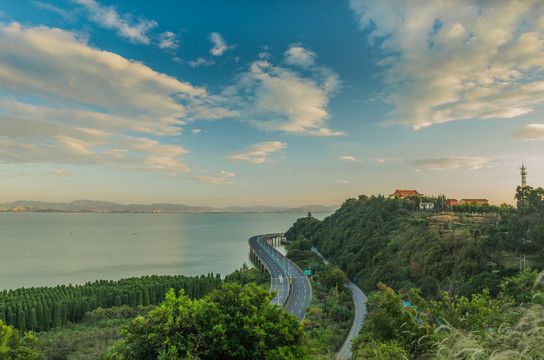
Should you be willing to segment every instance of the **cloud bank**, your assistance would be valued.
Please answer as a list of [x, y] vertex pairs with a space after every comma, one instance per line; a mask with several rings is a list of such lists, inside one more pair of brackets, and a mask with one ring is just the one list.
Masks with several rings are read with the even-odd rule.
[[0, 105], [2, 109], [0, 125], [0, 161], [15, 163], [37, 162], [91, 164], [123, 164], [125, 169], [183, 172], [191, 170], [182, 161], [181, 155], [188, 152], [180, 145], [164, 145], [155, 138], [180, 134], [182, 125], [196, 118], [210, 119], [233, 114], [230, 110], [217, 106], [222, 100], [207, 94], [206, 90], [153, 70], [138, 62], [128, 60], [116, 54], [92, 48], [73, 33], [45, 26], [26, 28], [17, 23], [0, 24]]
[[433, 169], [439, 170], [456, 169], [466, 169], [475, 170], [479, 169], [488, 164], [488, 159], [480, 157], [471, 157], [458, 156], [454, 157], [431, 158], [412, 160], [411, 162], [412, 164], [426, 167]]
[[119, 14], [115, 7], [102, 5], [94, 0], [73, 0], [71, 1], [82, 6], [85, 8], [89, 15], [89, 19], [104, 28], [108, 29], [117, 30], [117, 34], [121, 37], [125, 38], [134, 43], [149, 44], [150, 40], [147, 34], [150, 30], [158, 25], [155, 21], [146, 19], [134, 20], [132, 15], [126, 14]]
[[529, 124], [525, 126], [522, 130], [515, 132], [514, 135], [518, 136], [525, 140], [544, 140], [544, 124], [532, 123], [534, 124]]
[[[268, 131], [281, 131], [300, 134], [324, 136], [339, 135], [344, 133], [330, 130], [327, 126], [327, 122], [330, 117], [327, 107], [330, 99], [340, 89], [340, 81], [337, 74], [325, 67], [321, 66], [309, 67], [310, 75], [304, 75], [286, 67], [277, 66], [264, 58], [251, 63], [248, 71], [240, 74], [237, 83], [226, 90], [225, 96], [231, 98], [231, 103], [239, 105], [239, 110], [249, 121], [252, 125], [261, 130]], [[285, 54], [287, 62], [293, 64], [297, 63], [311, 64], [306, 57], [304, 61], [300, 60], [303, 50], [298, 49], [293, 52], [299, 55], [293, 56], [292, 46]]]
[[245, 149], [237, 151], [226, 156], [227, 160], [241, 161], [253, 163], [267, 163], [272, 161], [269, 157], [271, 153], [279, 151], [283, 149], [287, 148], [287, 144], [277, 141], [266, 142], [256, 143], [251, 145]]
[[432, 1], [416, 0], [408, 2], [400, 0], [379, 1], [361, 0], [350, 0], [350, 6], [356, 15], [361, 28], [370, 31], [368, 41], [383, 50], [383, 58], [377, 63], [384, 67], [383, 78], [388, 87], [384, 100], [394, 106], [389, 123], [403, 124], [418, 129], [435, 124], [464, 119], [511, 118], [532, 112], [535, 106], [544, 102], [544, 82], [542, 78], [544, 67], [544, 8], [540, 0], [514, 1]]

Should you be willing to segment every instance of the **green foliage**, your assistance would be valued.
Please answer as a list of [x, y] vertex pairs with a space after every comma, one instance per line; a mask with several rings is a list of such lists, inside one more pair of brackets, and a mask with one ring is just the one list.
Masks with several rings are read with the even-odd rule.
[[183, 289], [190, 298], [200, 298], [221, 285], [222, 281], [219, 275], [209, 274], [195, 277], [177, 276], [146, 276], [139, 278], [130, 278], [117, 281], [108, 281], [102, 280], [74, 286], [70, 285], [62, 285], [54, 287], [27, 288], [0, 291], [0, 319], [5, 320], [8, 325], [12, 325], [21, 330], [45, 330], [80, 321], [87, 312], [101, 307], [108, 308], [113, 306], [126, 305], [133, 307], [152, 304], [157, 305], [162, 302], [167, 291], [172, 288], [176, 291]]
[[7, 326], [0, 320], [0, 360], [41, 360], [45, 358], [38, 348], [38, 341], [35, 335], [31, 332], [27, 332], [22, 335], [15, 329], [11, 326]]
[[[540, 293], [533, 293], [533, 299], [521, 306], [513, 306], [505, 302], [513, 299], [502, 292], [498, 298], [493, 298], [487, 289], [468, 298], [461, 296], [454, 296], [444, 293], [440, 301], [432, 301], [429, 307], [414, 288], [409, 294], [403, 295], [396, 294], [383, 284], [379, 284], [379, 291], [371, 294], [367, 305], [369, 310], [363, 330], [353, 345], [354, 359], [386, 358], [433, 359], [541, 359], [544, 348], [542, 337], [544, 333], [544, 307], [540, 303]], [[534, 281], [535, 271], [525, 271], [503, 281], [500, 287], [510, 292], [529, 291]], [[410, 301], [412, 306], [402, 305], [402, 299]]]
[[286, 240], [293, 241], [299, 239], [300, 234], [305, 238], [311, 240], [314, 232], [321, 222], [313, 217], [305, 217], [303, 218], [299, 218], [293, 225], [285, 234]]
[[492, 228], [478, 229], [471, 232], [466, 231], [444, 236], [436, 226], [432, 226], [427, 218], [418, 218], [418, 213], [410, 210], [414, 205], [414, 199], [388, 199], [381, 197], [372, 197], [360, 196], [358, 200], [349, 198], [336, 213], [323, 220], [315, 229], [313, 236], [319, 250], [330, 260], [339, 265], [349, 278], [359, 277], [358, 283], [364, 291], [371, 292], [377, 282], [385, 282], [398, 289], [420, 288], [426, 296], [436, 296], [443, 281], [448, 279], [449, 283], [459, 287], [458, 291], [468, 294], [475, 290], [468, 287], [470, 278], [485, 271], [492, 272], [485, 267], [500, 250], [496, 245], [496, 241], [490, 243], [488, 232]]
[[365, 360], [365, 359], [372, 360], [408, 360], [409, 356], [406, 350], [395, 341], [392, 340], [384, 342], [380, 341], [373, 341], [365, 344], [365, 346], [357, 349], [353, 356], [354, 359]]
[[543, 303], [543, 296], [537, 296], [537, 294], [543, 295], [541, 292], [534, 289], [536, 279], [538, 275], [538, 271], [527, 268], [514, 276], [503, 279], [500, 286], [501, 290], [501, 296], [504, 301], [515, 305], [519, 305], [537, 302]]
[[[409, 353], [411, 357], [416, 357], [431, 350], [433, 345], [433, 334], [436, 327], [428, 314], [430, 309], [415, 289], [403, 297], [384, 284], [378, 283], [378, 290], [369, 295], [367, 305], [368, 312], [365, 318], [365, 322], [360, 336], [354, 346], [356, 350], [365, 348], [374, 341], [397, 344]], [[403, 305], [406, 299], [411, 304], [407, 306]]]
[[347, 283], [347, 277], [345, 273], [341, 270], [337, 268], [336, 268], [331, 271], [325, 274], [324, 278], [323, 276], [323, 281], [326, 286], [330, 288], [335, 288], [340, 290], [344, 289], [344, 284]]
[[132, 308], [125, 305], [122, 306], [104, 309], [100, 308], [85, 314], [83, 321], [77, 324], [70, 324], [62, 328], [55, 329], [47, 332], [42, 332], [38, 334], [41, 350], [48, 359], [88, 360], [100, 358], [101, 354], [107, 351], [120, 337], [121, 327], [137, 316], [147, 314], [154, 306]]
[[473, 294], [470, 300], [463, 296], [459, 297], [450, 297], [448, 293], [444, 293], [442, 300], [438, 301], [432, 301], [431, 312], [440, 322], [448, 324], [458, 329], [462, 329], [472, 331], [496, 331], [507, 319], [507, 315], [504, 304], [501, 301], [491, 298], [487, 289], [480, 294]]
[[351, 295], [347, 292], [343, 292], [338, 296], [335, 288], [329, 288], [320, 280], [322, 275], [327, 275], [331, 270], [332, 266], [328, 266], [319, 269], [312, 278], [312, 284], [313, 296], [305, 318], [302, 322], [306, 333], [309, 339], [309, 347], [313, 358], [325, 357], [335, 359], [334, 355], [343, 343], [351, 326], [353, 315], [353, 305]]
[[[358, 285], [366, 292], [372, 291], [376, 283], [383, 282], [395, 288], [406, 291], [413, 287], [420, 288], [424, 296], [437, 298], [445, 289], [452, 295], [461, 295], [467, 297], [488, 287], [491, 295], [498, 294], [500, 278], [509, 272], [511, 267], [519, 265], [520, 254], [524, 254], [533, 267], [544, 267], [544, 211], [536, 210], [527, 214], [508, 206], [473, 205], [455, 208], [459, 211], [477, 212], [479, 214], [463, 213], [444, 216], [447, 220], [438, 221], [428, 214], [417, 210], [420, 198], [390, 199], [381, 196], [375, 197], [359, 196], [359, 199], [349, 199], [333, 214], [320, 222], [303, 218], [298, 220], [288, 232], [292, 239], [310, 239], [324, 256], [341, 268], [350, 279], [359, 278]], [[289, 257], [297, 261], [310, 259], [311, 253], [302, 250], [299, 242], [289, 253]], [[536, 189], [529, 198], [532, 209], [544, 209], [544, 202]], [[428, 202], [440, 202], [440, 197], [424, 199]]]
[[542, 187], [534, 188], [530, 186], [523, 186], [525, 187], [517, 186], [515, 198], [517, 201], [517, 206], [520, 211], [524, 214], [534, 214], [536, 213], [540, 215], [544, 214], [544, 190]]
[[308, 264], [300, 264], [300, 261], [309, 261], [314, 259], [321, 263], [321, 260], [311, 249], [312, 246], [310, 241], [302, 234], [298, 234], [296, 240], [288, 244], [288, 251], [286, 255], [290, 260], [294, 262], [299, 263], [299, 266], [305, 267]]
[[491, 331], [468, 331], [459, 329], [452, 326], [442, 326], [436, 334], [436, 343], [435, 352], [427, 358], [434, 359], [486, 360], [491, 359], [509, 359], [534, 360], [541, 359], [544, 352], [544, 344], [542, 340], [544, 336], [544, 308], [540, 305], [512, 309], [517, 315], [498, 329]]
[[270, 296], [267, 291], [252, 284], [243, 287], [237, 284], [227, 284], [200, 300], [191, 300], [181, 292], [178, 298], [172, 290], [167, 294], [165, 302], [147, 315], [136, 319], [129, 324], [124, 332], [125, 339], [110, 352], [107, 359], [182, 359], [303, 359], [307, 357], [304, 334], [301, 326], [295, 317], [284, 312], [280, 307], [270, 304]]
[[466, 213], [471, 214], [475, 213], [480, 214], [491, 213], [495, 213], [499, 211], [499, 207], [493, 205], [487, 204], [465, 203], [463, 204], [450, 206], [448, 210], [452, 211], [456, 213]]
[[270, 281], [270, 277], [265, 273], [255, 268], [249, 268], [245, 262], [240, 270], [236, 270], [232, 273], [225, 276], [225, 282], [230, 283], [236, 283], [241, 285], [245, 285], [250, 283], [254, 283], [260, 286], [267, 287]]

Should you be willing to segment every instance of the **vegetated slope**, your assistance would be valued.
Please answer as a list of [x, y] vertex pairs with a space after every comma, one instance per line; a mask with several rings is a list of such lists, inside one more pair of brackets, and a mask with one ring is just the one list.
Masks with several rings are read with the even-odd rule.
[[4, 290], [0, 292], [0, 321], [24, 331], [29, 330], [47, 330], [65, 325], [69, 322], [76, 322], [81, 320], [86, 313], [99, 307], [108, 308], [115, 306], [128, 305], [132, 307], [138, 306], [157, 305], [163, 301], [167, 291], [172, 288], [176, 291], [183, 289], [189, 297], [199, 299], [220, 286], [222, 281], [219, 275], [208, 274], [200, 276], [188, 277], [180, 275], [172, 276], [145, 276], [138, 278], [130, 278], [113, 281], [101, 280], [80, 285], [61, 285], [54, 287], [24, 288], [13, 290]]
[[501, 277], [512, 273], [508, 266], [515, 250], [515, 238], [511, 223], [517, 209], [505, 207], [475, 207], [472, 211], [493, 212], [476, 217], [472, 215], [458, 215], [441, 219], [433, 214], [417, 211], [418, 199], [407, 199], [359, 196], [359, 199], [347, 199], [339, 210], [322, 221], [308, 218], [300, 219], [285, 235], [292, 240], [301, 235], [308, 237], [324, 256], [344, 270], [350, 279], [357, 277], [359, 286], [365, 291], [375, 291], [377, 282], [383, 282], [396, 289], [420, 288], [425, 296], [434, 296], [441, 290], [449, 290], [464, 295], [477, 292], [486, 287], [496, 292]]

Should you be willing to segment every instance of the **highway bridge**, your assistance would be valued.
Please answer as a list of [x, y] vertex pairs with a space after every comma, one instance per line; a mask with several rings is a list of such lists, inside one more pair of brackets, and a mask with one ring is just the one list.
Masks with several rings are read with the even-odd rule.
[[299, 267], [288, 259], [270, 244], [279, 244], [284, 238], [284, 234], [278, 233], [273, 234], [259, 235], [249, 238], [250, 253], [253, 260], [261, 270], [268, 271], [271, 277], [271, 284], [270, 291], [278, 291], [277, 295], [271, 300], [271, 303], [283, 306], [285, 311], [295, 315], [301, 321], [304, 319], [307, 307], [310, 303], [312, 296], [312, 290], [310, 281]]

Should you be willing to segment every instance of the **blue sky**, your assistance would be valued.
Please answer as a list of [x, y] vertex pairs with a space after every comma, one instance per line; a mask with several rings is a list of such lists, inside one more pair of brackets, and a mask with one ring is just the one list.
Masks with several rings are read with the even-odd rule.
[[458, 198], [488, 198], [493, 204], [512, 203], [522, 158], [528, 168], [528, 184], [542, 187], [544, 138], [544, 8], [540, 1], [364, 1], [153, 1], [43, 0], [7, 2], [0, 6], [0, 157], [1, 199], [7, 201], [20, 199], [54, 201], [89, 199], [131, 203], [167, 202], [209, 206], [338, 204], [360, 194], [390, 194], [396, 189], [417, 189], [420, 193]]

